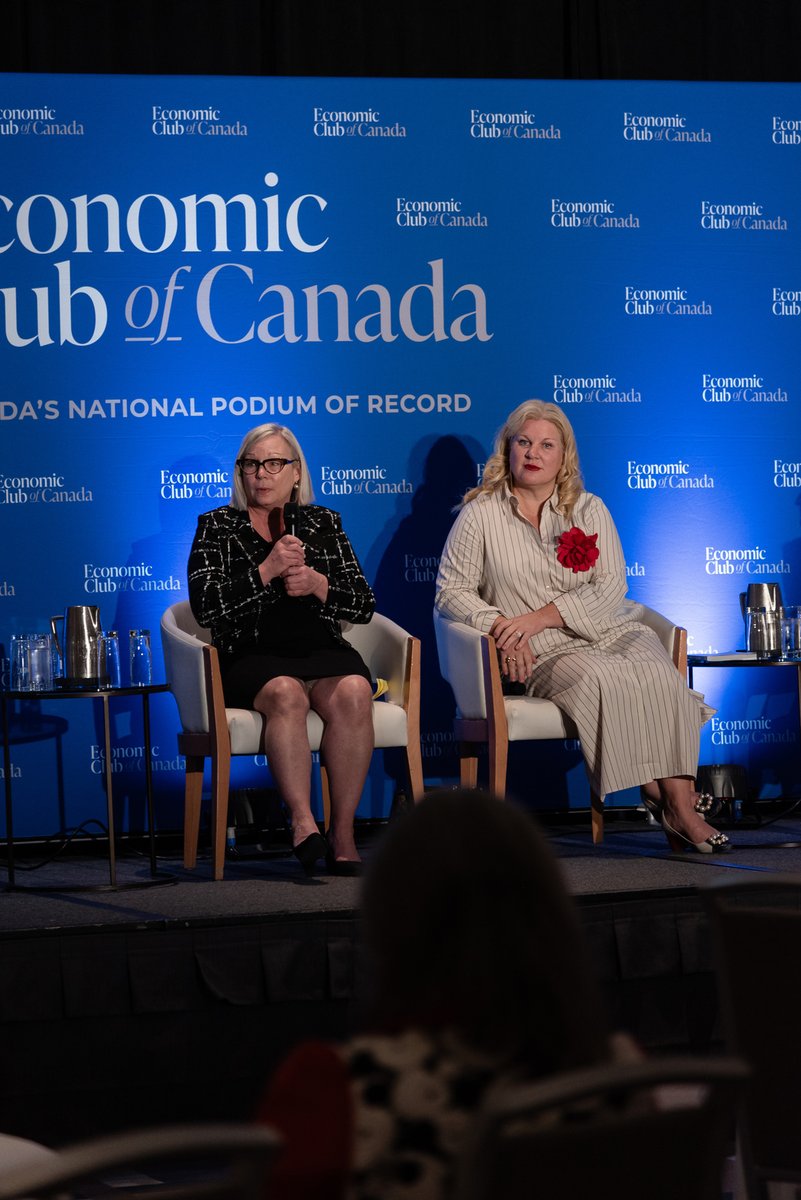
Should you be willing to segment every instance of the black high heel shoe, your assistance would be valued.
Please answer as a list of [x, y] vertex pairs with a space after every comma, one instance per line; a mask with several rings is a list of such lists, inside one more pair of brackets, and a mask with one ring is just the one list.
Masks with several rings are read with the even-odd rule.
[[293, 847], [293, 852], [300, 863], [306, 875], [309, 876], [315, 874], [317, 862], [322, 859], [327, 859], [329, 852], [327, 844], [324, 838], [318, 831], [311, 834]]
[[337, 860], [330, 848], [326, 855], [326, 866], [330, 875], [345, 877], [351, 877], [362, 876], [364, 869], [364, 863], [360, 860]]

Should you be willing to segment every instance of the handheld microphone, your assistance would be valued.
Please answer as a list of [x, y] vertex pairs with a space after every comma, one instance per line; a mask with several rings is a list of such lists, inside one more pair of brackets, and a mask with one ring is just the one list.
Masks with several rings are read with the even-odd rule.
[[284, 527], [286, 532], [293, 536], [297, 536], [297, 530], [299, 514], [299, 505], [295, 502], [289, 502], [284, 505], [283, 512]]

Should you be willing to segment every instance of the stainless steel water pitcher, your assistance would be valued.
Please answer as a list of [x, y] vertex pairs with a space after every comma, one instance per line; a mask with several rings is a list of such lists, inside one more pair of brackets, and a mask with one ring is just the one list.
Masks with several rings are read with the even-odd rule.
[[756, 653], [759, 658], [770, 659], [777, 659], [781, 657], [781, 621], [783, 613], [783, 602], [779, 582], [750, 583], [745, 592], [740, 593], [740, 605], [745, 624], [745, 649]]
[[741, 613], [744, 619], [747, 608], [757, 610], [764, 607], [768, 613], [781, 613], [783, 606], [781, 590], [778, 582], [770, 582], [766, 583], [750, 583], [745, 592], [740, 593], [740, 601]]
[[[78, 688], [89, 689], [103, 686], [105, 679], [101, 677], [99, 669], [98, 640], [101, 633], [100, 611], [97, 606], [71, 606], [66, 608], [64, 615], [50, 617], [51, 629], [64, 664], [64, 679], [58, 682], [66, 688]], [[62, 635], [60, 640], [58, 629], [59, 622], [63, 624]]]

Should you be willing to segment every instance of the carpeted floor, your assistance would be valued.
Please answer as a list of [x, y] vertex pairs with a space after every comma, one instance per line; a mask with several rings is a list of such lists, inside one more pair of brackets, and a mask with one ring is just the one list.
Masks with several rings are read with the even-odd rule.
[[[202, 857], [195, 872], [185, 871], [179, 857], [158, 856], [158, 868], [165, 881], [150, 887], [148, 860], [139, 856], [117, 858], [118, 890], [91, 890], [108, 884], [108, 864], [102, 856], [73, 856], [39, 867], [29, 858], [17, 863], [16, 891], [5, 891], [0, 898], [0, 935], [99, 926], [168, 927], [190, 923], [235, 920], [239, 923], [280, 916], [352, 915], [359, 911], [360, 880], [327, 876], [304, 877], [294, 857], [281, 850], [265, 852], [244, 848], [240, 858], [227, 862], [224, 881], [213, 882], [208, 857]], [[692, 891], [714, 876], [733, 871], [801, 873], [801, 817], [791, 817], [758, 827], [736, 828], [730, 833], [734, 849], [728, 855], [671, 854], [660, 829], [648, 826], [640, 814], [630, 820], [608, 821], [604, 845], [593, 846], [586, 826], [552, 827], [546, 832], [561, 864], [569, 890], [583, 903], [597, 898]], [[381, 829], [363, 835], [361, 851], [367, 861]], [[0, 870], [0, 887], [6, 875]]]
[[[159, 886], [150, 886], [148, 858], [118, 854], [118, 890], [108, 890], [108, 864], [102, 846], [37, 867], [30, 845], [17, 858], [17, 882], [21, 890], [0, 893], [0, 1023], [5, 1045], [0, 1101], [6, 1131], [52, 1144], [159, 1121], [241, 1118], [252, 1110], [264, 1082], [291, 1044], [310, 1036], [332, 1040], [345, 1036], [359, 1017], [364, 992], [361, 955], [359, 878], [305, 877], [291, 853], [244, 846], [238, 859], [227, 862], [224, 881], [214, 883], [207, 855], [193, 872], [185, 872], [178, 854], [159, 853]], [[745, 873], [801, 875], [801, 818], [788, 814], [774, 824], [733, 829], [733, 852], [724, 856], [672, 855], [659, 828], [649, 826], [643, 813], [609, 814], [604, 845], [592, 846], [588, 821], [545, 828], [580, 914], [614, 1027], [628, 1030], [648, 1051], [707, 1050], [720, 1039], [709, 927], [698, 889], [708, 882]], [[360, 848], [368, 862], [386, 826], [360, 830]]]

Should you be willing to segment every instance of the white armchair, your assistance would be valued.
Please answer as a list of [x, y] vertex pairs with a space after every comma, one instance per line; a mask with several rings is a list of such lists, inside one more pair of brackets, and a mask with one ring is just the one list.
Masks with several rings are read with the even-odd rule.
[[[211, 818], [213, 879], [223, 879], [231, 755], [263, 754], [264, 717], [253, 710], [225, 708], [217, 650], [211, 646], [209, 631], [198, 625], [186, 600], [173, 605], [162, 615], [161, 630], [167, 680], [178, 704], [182, 730], [178, 737], [179, 752], [186, 756], [184, 864], [189, 870], [196, 865], [205, 759], [211, 759]], [[416, 802], [424, 795], [420, 739], [420, 641], [377, 612], [367, 625], [343, 626], [343, 635], [359, 651], [373, 678], [384, 678], [390, 686], [387, 695], [372, 704], [376, 748], [403, 747], [411, 797]], [[311, 750], [319, 750], [324, 726], [317, 712], [309, 712], [307, 726]], [[321, 764], [321, 787], [326, 828], [330, 818], [330, 795], [325, 764]]]
[[[453, 690], [457, 708], [453, 731], [459, 747], [461, 785], [474, 788], [477, 782], [479, 745], [487, 745], [489, 770], [488, 788], [493, 795], [503, 796], [505, 792], [509, 741], [578, 739], [575, 724], [550, 699], [523, 696], [504, 696], [502, 689], [501, 675], [494, 639], [465, 624], [447, 619], [435, 610], [434, 622], [441, 673]], [[687, 658], [687, 637], [685, 629], [675, 625], [659, 613], [643, 605], [642, 621], [656, 632], [680, 674], [686, 678]], [[591, 792], [592, 833], [595, 844], [603, 841], [603, 798]]]
[[[133, 1195], [147, 1195], [154, 1200], [228, 1200], [261, 1200], [268, 1192], [269, 1168], [282, 1144], [282, 1136], [273, 1128], [253, 1123], [203, 1123], [131, 1130], [82, 1141], [28, 1162], [4, 1162], [0, 1176], [0, 1200], [25, 1200], [102, 1195], [114, 1189], [103, 1182], [108, 1176], [137, 1177], [148, 1181], [145, 1186], [133, 1188]], [[207, 1163], [202, 1182], [197, 1178], [199, 1162]], [[151, 1177], [166, 1173], [168, 1177], [162, 1186]], [[178, 1177], [169, 1179], [171, 1169]], [[180, 1176], [190, 1177], [182, 1183]]]

